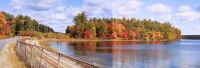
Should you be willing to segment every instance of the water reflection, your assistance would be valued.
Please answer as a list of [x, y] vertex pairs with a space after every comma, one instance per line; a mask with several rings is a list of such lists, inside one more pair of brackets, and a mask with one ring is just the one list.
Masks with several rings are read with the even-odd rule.
[[78, 41], [58, 42], [49, 42], [50, 46], [57, 49], [62, 53], [69, 56], [75, 56], [83, 59], [84, 60], [90, 61], [96, 64], [100, 64], [101, 65], [105, 68], [199, 68], [200, 66], [198, 63], [200, 62], [200, 41], [195, 41], [189, 40], [191, 41], [181, 40], [183, 41], [171, 42], [173, 43], [156, 41], [150, 42], [143, 42], [123, 41]]

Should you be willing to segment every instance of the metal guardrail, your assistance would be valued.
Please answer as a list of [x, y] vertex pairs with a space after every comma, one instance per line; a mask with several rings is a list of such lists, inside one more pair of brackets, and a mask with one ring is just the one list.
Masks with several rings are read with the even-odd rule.
[[99, 66], [88, 63], [80, 60], [76, 59], [73, 58], [62, 54], [45, 48], [39, 46], [26, 43], [21, 41], [17, 41], [16, 47], [16, 51], [17, 55], [21, 58], [20, 59], [24, 61], [28, 68], [67, 68], [65, 67], [70, 68], [99, 68]]

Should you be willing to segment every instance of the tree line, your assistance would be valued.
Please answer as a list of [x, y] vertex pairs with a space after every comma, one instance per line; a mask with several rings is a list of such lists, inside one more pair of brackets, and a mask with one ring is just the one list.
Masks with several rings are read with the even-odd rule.
[[32, 18], [28, 16], [18, 15], [16, 17], [11, 14], [1, 11], [0, 12], [0, 36], [30, 36], [37, 35], [39, 33], [53, 33], [54, 31], [53, 29], [45, 25], [41, 24], [37, 23], [39, 22], [34, 19], [30, 19]]
[[81, 13], [80, 13], [76, 16], [74, 18], [75, 25], [68, 26], [66, 30], [66, 34], [70, 35], [71, 38], [75, 38], [94, 39], [109, 39], [128, 40], [179, 40], [181, 37], [181, 31], [177, 28], [173, 26], [168, 22], [162, 23], [157, 21], [153, 21], [149, 19], [148, 20], [146, 19], [141, 20], [134, 18], [124, 18], [126, 17], [120, 18], [92, 18], [88, 19], [85, 13], [83, 12]]

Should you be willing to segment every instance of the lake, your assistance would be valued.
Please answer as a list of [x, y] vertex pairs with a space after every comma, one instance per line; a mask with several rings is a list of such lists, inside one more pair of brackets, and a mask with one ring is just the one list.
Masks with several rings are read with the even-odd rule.
[[200, 68], [200, 40], [189, 40], [183, 39], [179, 41], [170, 42], [166, 42], [154, 41], [150, 42], [122, 41], [75, 41], [59, 42], [51, 41], [53, 42], [48, 42], [48, 45], [58, 50], [58, 52], [59, 52], [68, 56], [74, 57], [78, 59], [93, 63], [94, 64], [98, 64], [104, 67], [105, 68]]

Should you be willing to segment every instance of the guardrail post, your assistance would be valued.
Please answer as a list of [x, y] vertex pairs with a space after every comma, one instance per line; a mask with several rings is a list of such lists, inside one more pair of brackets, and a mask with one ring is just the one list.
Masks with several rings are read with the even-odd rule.
[[58, 53], [58, 57], [57, 64], [57, 68], [59, 68], [60, 57], [61, 57], [60, 53]]
[[23, 59], [24, 58], [23, 51], [24, 53], [23, 46], [20, 41], [20, 48], [21, 52], [20, 50], [20, 55], [22, 58]]
[[16, 46], [15, 49], [17, 55], [19, 50], [18, 45], [18, 40], [16, 43]]
[[19, 56], [20, 54], [20, 42], [17, 41], [17, 46], [18, 50], [17, 54], [18, 53]]
[[42, 57], [43, 51], [43, 47], [42, 49], [42, 53], [41, 51], [40, 59], [39, 68], [41, 68]]
[[[32, 60], [33, 58], [32, 59], [33, 51], [33, 46], [31, 44], [31, 52], [30, 61], [34, 61]], [[32, 68], [32, 62], [30, 62], [30, 67]]]
[[27, 57], [26, 54], [27, 56], [26, 52], [27, 54], [26, 50], [27, 52], [26, 48], [27, 44], [25, 44], [25, 60], [27, 64]]

